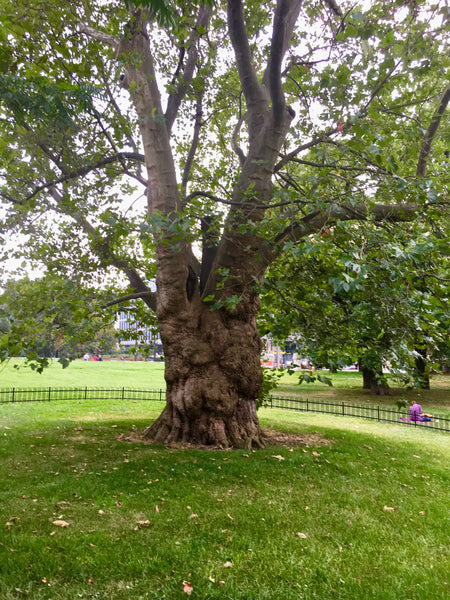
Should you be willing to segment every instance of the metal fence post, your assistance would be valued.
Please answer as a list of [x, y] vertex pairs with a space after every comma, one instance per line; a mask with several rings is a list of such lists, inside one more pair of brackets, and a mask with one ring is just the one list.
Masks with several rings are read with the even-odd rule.
[[378, 405], [377, 407], [378, 421], [380, 421], [380, 406]]

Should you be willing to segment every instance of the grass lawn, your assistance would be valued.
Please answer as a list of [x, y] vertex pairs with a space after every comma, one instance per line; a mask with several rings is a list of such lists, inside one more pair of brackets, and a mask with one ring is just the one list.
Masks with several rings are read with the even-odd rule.
[[49, 368], [45, 369], [44, 373], [40, 374], [24, 366], [24, 361], [19, 359], [13, 359], [0, 367], [0, 387], [35, 387], [44, 386], [67, 387], [71, 386], [110, 387], [131, 387], [153, 389], [165, 389], [164, 370], [164, 363], [160, 362], [110, 361], [103, 361], [99, 362], [78, 360], [74, 361], [64, 370], [58, 362], [54, 361]]
[[[76, 360], [65, 370], [55, 361], [43, 374], [39, 374], [24, 366], [24, 361], [14, 359], [0, 367], [0, 387], [35, 387], [44, 386], [67, 387], [71, 386], [110, 387], [132, 387], [148, 389], [165, 389], [164, 370], [164, 363], [156, 362], [110, 361], [99, 362]], [[336, 402], [349, 402], [364, 404], [371, 403], [395, 407], [395, 401], [399, 398], [414, 399], [423, 405], [424, 411], [438, 408], [450, 410], [450, 376], [433, 376], [430, 390], [407, 390], [399, 386], [393, 386], [393, 395], [388, 397], [373, 396], [367, 391], [362, 389], [362, 375], [358, 372], [339, 372], [331, 375], [327, 374], [333, 381], [334, 386], [330, 387], [319, 382], [298, 385], [298, 374], [284, 374], [274, 394], [281, 396], [296, 395], [312, 399]]]
[[235, 451], [170, 450], [127, 440], [131, 432], [138, 432], [161, 411], [161, 404], [142, 402], [66, 402], [0, 405], [0, 586], [0, 599], [65, 600], [85, 599], [110, 600], [169, 599], [310, 600], [317, 599], [438, 600], [450, 597], [449, 517], [450, 491], [450, 447], [448, 434], [344, 418], [263, 409], [260, 416], [263, 426], [307, 436], [310, 446], [278, 446], [255, 452]]

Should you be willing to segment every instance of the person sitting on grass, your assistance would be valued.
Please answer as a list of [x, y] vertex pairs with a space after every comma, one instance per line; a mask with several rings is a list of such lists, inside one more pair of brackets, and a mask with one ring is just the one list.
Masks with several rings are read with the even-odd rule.
[[422, 422], [432, 421], [432, 415], [426, 414], [427, 413], [422, 413], [422, 406], [414, 401], [410, 407], [410, 417], [411, 421]]

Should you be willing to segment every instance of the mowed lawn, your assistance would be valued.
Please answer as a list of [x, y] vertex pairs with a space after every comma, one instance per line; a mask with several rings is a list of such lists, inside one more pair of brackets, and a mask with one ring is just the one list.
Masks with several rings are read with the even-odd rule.
[[[135, 600], [146, 599], [289, 600], [310, 599], [443, 600], [449, 597], [450, 585], [450, 438], [448, 434], [348, 418], [268, 409], [259, 411], [262, 426], [286, 433], [285, 444], [256, 451], [181, 450], [141, 444], [138, 434], [160, 413], [162, 403], [141, 401], [66, 401], [0, 405], [0, 566], [0, 599], [29, 598], [33, 600]], [[73, 364], [63, 372], [65, 377], [80, 376], [80, 381], [55, 382], [53, 368], [42, 376], [43, 385], [128, 385], [118, 377], [113, 381], [114, 369], [125, 370], [132, 386], [158, 388], [157, 372], [162, 378], [162, 365], [150, 363]], [[86, 373], [109, 373], [107, 381], [90, 382]], [[137, 376], [148, 369], [149, 380]]]
[[67, 368], [63, 369], [57, 361], [53, 361], [49, 367], [41, 374], [40, 374], [24, 366], [25, 360], [12, 359], [7, 363], [0, 366], [0, 387], [37, 387], [42, 386], [67, 387], [71, 386], [112, 387], [131, 387], [153, 389], [165, 389], [164, 372], [164, 363], [160, 362], [127, 361], [105, 361], [97, 362], [92, 360], [88, 361], [78, 360], [73, 361]]
[[[65, 370], [55, 360], [43, 374], [39, 374], [24, 366], [24, 360], [13, 359], [0, 367], [0, 388], [15, 387], [71, 387], [132, 387], [153, 390], [165, 389], [164, 370], [164, 362], [123, 361], [104, 361], [100, 362], [75, 360]], [[408, 390], [398, 384], [392, 384], [392, 396], [382, 397], [372, 395], [367, 391], [362, 389], [362, 377], [360, 372], [324, 373], [334, 382], [331, 387], [319, 382], [298, 384], [299, 373], [290, 375], [286, 372], [281, 378], [279, 387], [272, 393], [282, 396], [292, 395], [333, 402], [348, 402], [358, 404], [379, 404], [396, 408], [395, 401], [402, 397], [409, 401], [416, 400], [426, 409], [438, 408], [450, 410], [450, 376], [433, 375], [430, 390]]]

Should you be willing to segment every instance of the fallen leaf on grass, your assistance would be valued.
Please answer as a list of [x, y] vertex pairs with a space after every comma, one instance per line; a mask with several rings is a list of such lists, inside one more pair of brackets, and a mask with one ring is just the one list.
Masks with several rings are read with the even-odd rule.
[[65, 527], [69, 527], [69, 523], [67, 521], [61, 520], [56, 520], [51, 523], [55, 525], [56, 526]]
[[190, 519], [197, 518], [198, 518], [198, 514], [194, 513], [191, 513], [190, 517], [189, 517]]
[[301, 532], [297, 532], [296, 535], [301, 538], [304, 539], [306, 539], [308, 537], [307, 534]]
[[183, 581], [183, 592], [189, 595], [192, 593], [193, 589], [193, 587], [191, 583], [187, 581]]
[[223, 566], [223, 567], [228, 568], [229, 568], [233, 567], [233, 563], [230, 561], [226, 561]]
[[387, 506], [385, 505], [383, 509], [385, 511], [390, 512], [394, 512], [394, 507]]
[[148, 527], [150, 525], [150, 521], [148, 520], [140, 520], [137, 522], [137, 526], [140, 527]]
[[320, 455], [317, 451], [313, 451], [312, 454], [314, 456], [319, 457]]
[[272, 457], [277, 459], [280, 460], [284, 460], [284, 457], [280, 455], [272, 455]]

